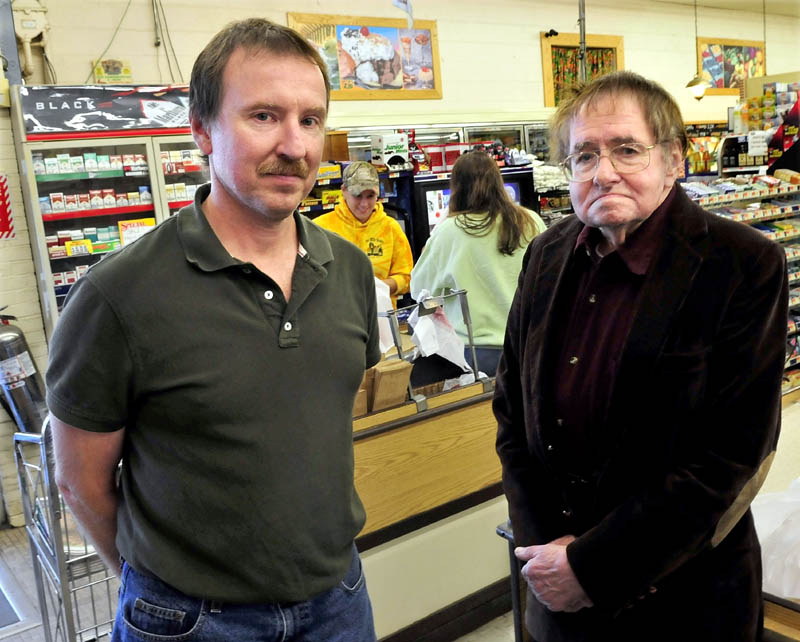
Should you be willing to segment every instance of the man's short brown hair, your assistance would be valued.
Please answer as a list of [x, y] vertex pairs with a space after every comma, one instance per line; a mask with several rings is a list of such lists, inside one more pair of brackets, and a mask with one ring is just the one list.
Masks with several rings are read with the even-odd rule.
[[598, 78], [590, 82], [577, 84], [567, 90], [560, 103], [551, 121], [550, 136], [551, 159], [555, 162], [560, 162], [570, 153], [569, 146], [570, 125], [583, 109], [609, 97], [613, 98], [628, 95], [638, 101], [645, 119], [657, 142], [667, 142], [676, 141], [680, 144], [682, 155], [686, 154], [688, 141], [680, 109], [673, 97], [659, 84], [630, 71], [617, 71]]
[[189, 113], [191, 118], [198, 118], [205, 126], [213, 121], [218, 114], [222, 99], [224, 69], [233, 52], [240, 47], [253, 52], [265, 51], [277, 55], [302, 57], [317, 65], [322, 74], [326, 90], [326, 108], [329, 103], [331, 87], [326, 65], [313, 45], [292, 29], [261, 18], [251, 18], [243, 20], [231, 22], [213, 37], [196, 59], [191, 72], [189, 99]]

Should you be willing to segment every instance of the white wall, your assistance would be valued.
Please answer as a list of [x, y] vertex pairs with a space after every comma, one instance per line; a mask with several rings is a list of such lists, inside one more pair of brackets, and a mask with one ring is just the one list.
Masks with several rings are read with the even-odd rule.
[[[333, 126], [377, 124], [528, 119], [538, 117], [544, 105], [539, 32], [554, 28], [560, 32], [577, 32], [578, 9], [575, 0], [542, 1], [536, 0], [414, 0], [415, 18], [437, 21], [443, 90], [442, 100], [334, 101], [329, 122]], [[735, 99], [728, 97], [706, 97], [700, 103], [689, 97], [684, 86], [696, 71], [693, 4], [680, 4], [653, 0], [586, 1], [586, 32], [624, 36], [625, 67], [660, 81], [679, 101], [687, 121], [721, 119]], [[193, 59], [212, 34], [229, 20], [256, 15], [286, 24], [286, 11], [396, 18], [405, 16], [387, 0], [352, 0], [346, 3], [329, 0], [296, 0], [289, 2], [246, 0], [162, 0], [184, 81], [188, 79]], [[90, 71], [90, 62], [104, 50], [128, 0], [49, 0], [51, 52], [60, 83], [84, 83]], [[136, 82], [163, 82], [171, 80], [162, 48], [153, 47], [153, 20], [150, 0], [133, 0], [116, 38], [106, 55], [131, 61]], [[750, 12], [699, 8], [698, 31], [700, 36], [756, 40], [764, 39], [760, 3]], [[800, 65], [795, 53], [800, 37], [800, 20], [779, 16], [767, 16], [767, 72], [795, 71]]]

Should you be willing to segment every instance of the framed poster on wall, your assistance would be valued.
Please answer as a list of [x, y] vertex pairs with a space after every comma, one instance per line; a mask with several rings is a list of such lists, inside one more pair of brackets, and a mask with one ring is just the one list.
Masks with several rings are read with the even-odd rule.
[[738, 95], [743, 92], [747, 79], [766, 75], [765, 43], [761, 41], [752, 41], [697, 37], [697, 63], [698, 71], [710, 84], [710, 88], [706, 89], [706, 95]]
[[[545, 32], [540, 32], [545, 105], [547, 108], [557, 106], [561, 92], [578, 80], [578, 57], [580, 45], [580, 35], [571, 33], [560, 33], [552, 36]], [[623, 40], [622, 36], [592, 35], [586, 34], [586, 63], [587, 81], [613, 71], [624, 69]]]
[[415, 20], [410, 30], [406, 20], [317, 14], [287, 13], [287, 24], [314, 44], [327, 64], [332, 87], [331, 100], [400, 99], [440, 99], [442, 94], [436, 21]]

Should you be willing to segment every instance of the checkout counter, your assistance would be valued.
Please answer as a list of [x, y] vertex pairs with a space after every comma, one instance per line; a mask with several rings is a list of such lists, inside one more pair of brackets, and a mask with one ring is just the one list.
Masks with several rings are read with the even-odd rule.
[[[495, 451], [496, 424], [491, 407], [495, 379], [487, 377], [442, 393], [436, 386], [414, 389], [408, 384], [411, 365], [402, 357], [408, 357], [412, 341], [393, 312], [384, 315], [392, 326], [395, 347], [365, 380], [369, 401], [354, 412], [353, 431], [356, 487], [367, 512], [367, 520], [358, 540], [372, 601], [378, 638], [387, 641], [416, 640], [438, 628], [454, 627], [486, 608], [487, 620], [507, 611], [510, 604], [509, 571], [505, 548], [495, 533], [495, 526], [507, 518], [507, 507], [501, 484], [501, 465]], [[389, 406], [363, 414], [367, 407], [384, 404], [388, 393], [379, 389], [388, 383]]]

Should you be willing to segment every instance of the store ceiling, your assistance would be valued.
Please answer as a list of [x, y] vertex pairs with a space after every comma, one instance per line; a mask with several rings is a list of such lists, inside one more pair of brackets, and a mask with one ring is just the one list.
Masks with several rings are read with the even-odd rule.
[[[737, 11], [744, 11], [761, 13], [764, 9], [767, 16], [782, 15], [800, 18], [800, 0], [765, 0], [764, 5], [756, 0], [697, 0], [698, 10], [704, 7], [718, 9], [725, 9]], [[695, 3], [685, 0], [656, 0], [671, 4], [679, 4], [693, 7]]]

